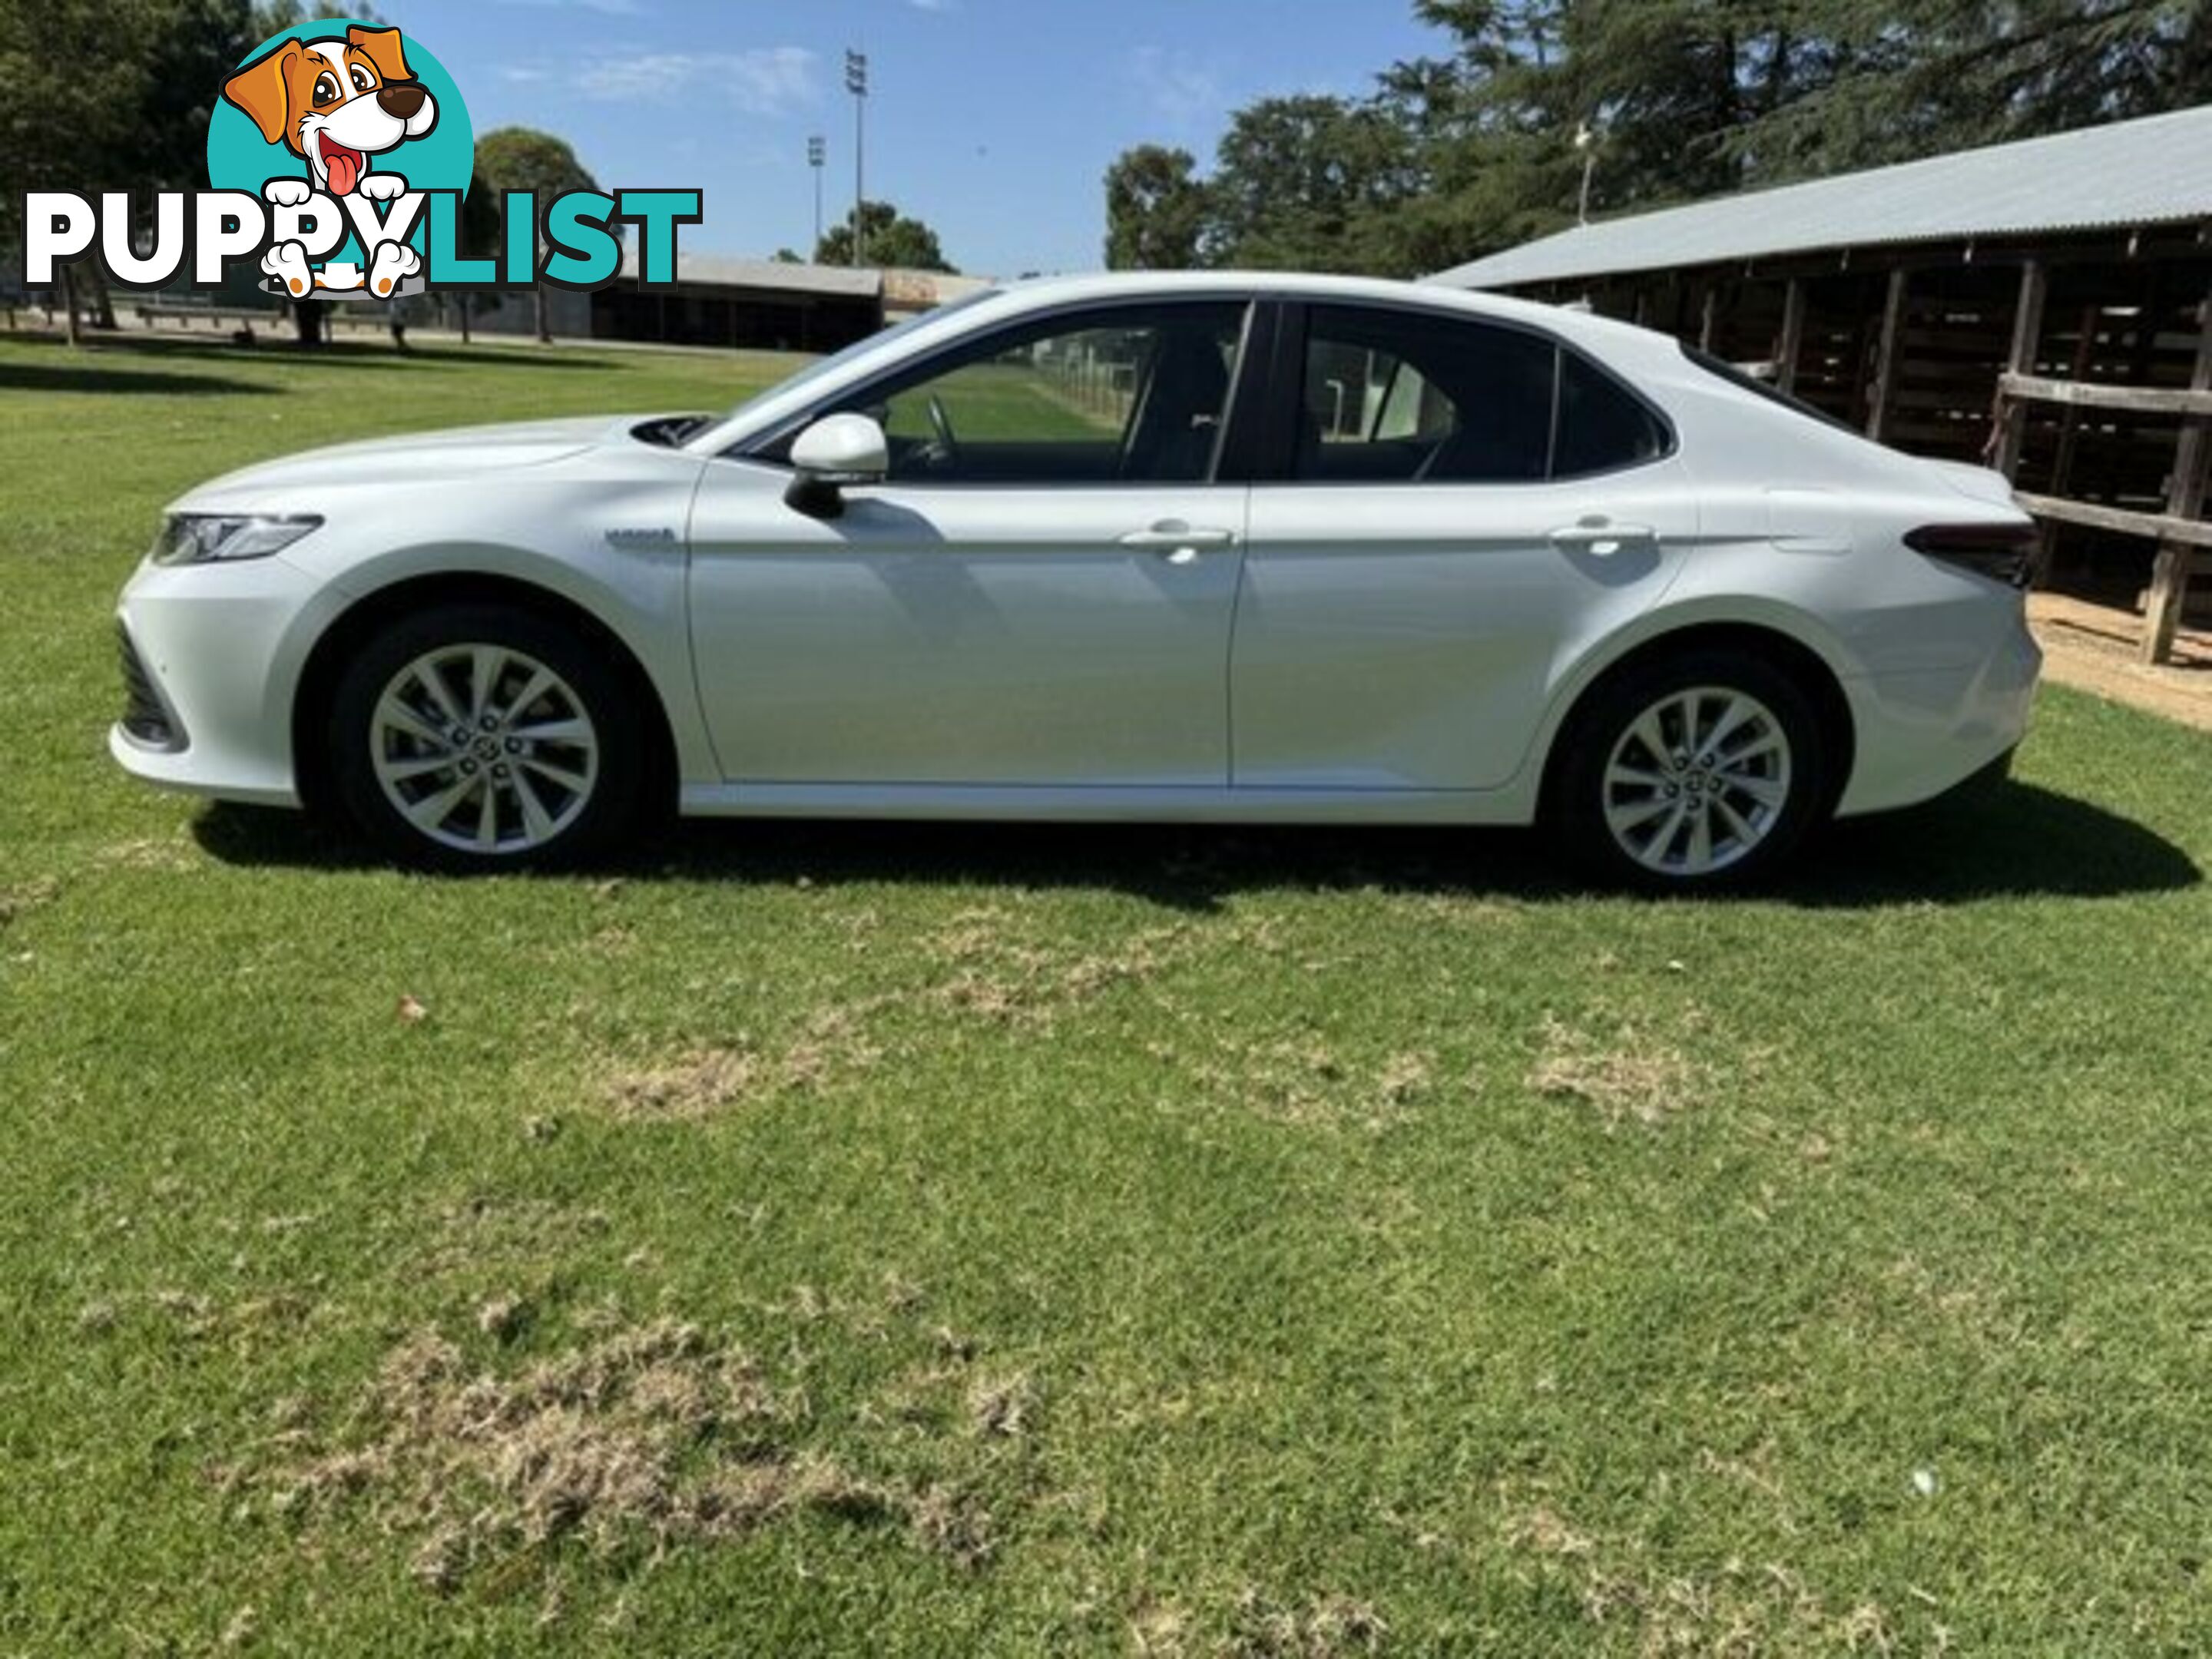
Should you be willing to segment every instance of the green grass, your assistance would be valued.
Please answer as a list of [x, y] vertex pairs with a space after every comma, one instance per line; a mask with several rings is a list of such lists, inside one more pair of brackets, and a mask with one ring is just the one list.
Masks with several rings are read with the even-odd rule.
[[932, 393], [939, 396], [957, 441], [1096, 442], [1121, 437], [1127, 411], [1117, 404], [1092, 410], [1079, 407], [1039, 371], [1026, 366], [997, 362], [969, 366], [938, 378], [924, 388], [893, 398], [887, 412], [886, 432], [893, 437], [927, 439], [937, 434], [927, 405]]
[[325, 438], [468, 420], [726, 404], [769, 367], [756, 359], [505, 350], [298, 362], [282, 351], [89, 352], [0, 339], [0, 1651], [881, 1652], [2179, 1653], [2202, 1650], [2209, 1591], [2212, 1105], [2212, 742], [2084, 697], [2047, 693], [2015, 784], [1991, 802], [1841, 832], [1796, 890], [1758, 902], [1655, 903], [1574, 891], [1522, 835], [700, 825], [598, 877], [442, 882], [383, 871], [286, 816], [210, 809], [136, 787], [107, 763], [112, 600], [167, 498], [208, 473]]

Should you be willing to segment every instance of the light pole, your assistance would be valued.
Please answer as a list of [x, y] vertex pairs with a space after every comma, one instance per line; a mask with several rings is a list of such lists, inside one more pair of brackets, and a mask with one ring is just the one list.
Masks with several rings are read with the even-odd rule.
[[851, 264], [857, 269], [864, 261], [863, 210], [864, 206], [865, 104], [868, 93], [868, 59], [865, 53], [848, 48], [845, 53], [845, 86], [854, 100], [855, 134], [854, 191]]
[[1587, 227], [1589, 202], [1596, 153], [1596, 133], [1585, 123], [1579, 123], [1572, 142], [1575, 149], [1583, 157], [1577, 208], [1577, 225]]
[[814, 240], [809, 254], [809, 264], [818, 257], [823, 231], [823, 172], [826, 161], [826, 139], [820, 136], [812, 136], [807, 140], [807, 161], [813, 177], [814, 210]]

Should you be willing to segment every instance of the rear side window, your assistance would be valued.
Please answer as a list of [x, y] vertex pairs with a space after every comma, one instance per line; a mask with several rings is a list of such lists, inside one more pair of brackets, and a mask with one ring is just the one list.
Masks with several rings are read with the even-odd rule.
[[1562, 350], [1557, 430], [1552, 474], [1554, 478], [1572, 478], [1630, 467], [1656, 459], [1665, 453], [1668, 436], [1655, 415], [1611, 377], [1574, 354]]
[[1583, 477], [1647, 463], [1666, 454], [1670, 438], [1658, 416], [1611, 375], [1539, 332], [1395, 308], [1316, 306], [1309, 310], [1293, 477], [1312, 483], [1498, 483]]
[[1309, 312], [1299, 431], [1293, 477], [1319, 482], [1495, 482], [1540, 480], [1547, 475], [1555, 350], [1549, 342], [1523, 332], [1407, 312], [1317, 306]]

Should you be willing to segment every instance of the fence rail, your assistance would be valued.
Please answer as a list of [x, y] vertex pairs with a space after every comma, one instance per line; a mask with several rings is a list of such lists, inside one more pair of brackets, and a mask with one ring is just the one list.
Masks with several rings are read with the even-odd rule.
[[2178, 417], [2163, 513], [2146, 513], [2065, 496], [2069, 444], [2063, 443], [2049, 494], [2019, 493], [2021, 504], [2035, 517], [2153, 539], [2157, 545], [2138, 654], [2144, 662], [2159, 665], [2170, 659], [2198, 550], [2212, 547], [2212, 522], [2204, 518], [2212, 455], [2212, 294], [2197, 307], [2197, 340], [2189, 386], [2121, 386], [2081, 380], [2058, 380], [2033, 374], [2047, 290], [2047, 274], [2039, 261], [2031, 260], [2023, 265], [2008, 369], [1999, 376], [1990, 452], [1996, 468], [2016, 483], [2031, 404]]

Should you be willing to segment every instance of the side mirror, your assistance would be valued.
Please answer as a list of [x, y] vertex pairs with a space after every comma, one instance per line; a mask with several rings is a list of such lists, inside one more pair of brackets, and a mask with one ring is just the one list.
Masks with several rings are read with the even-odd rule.
[[863, 414], [846, 413], [826, 416], [806, 427], [793, 441], [790, 455], [796, 474], [784, 497], [788, 506], [807, 515], [824, 520], [838, 517], [843, 510], [842, 486], [881, 483], [889, 471], [887, 439], [878, 422]]

